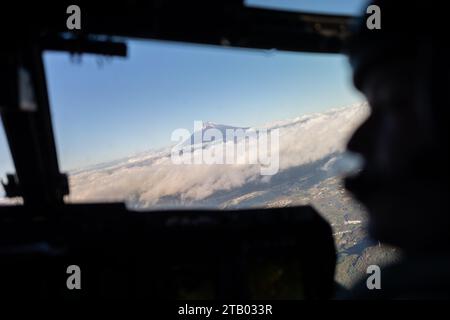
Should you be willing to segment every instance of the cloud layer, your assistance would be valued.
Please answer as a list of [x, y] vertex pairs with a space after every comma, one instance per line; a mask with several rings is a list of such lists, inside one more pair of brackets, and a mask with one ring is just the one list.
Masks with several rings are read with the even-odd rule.
[[[125, 201], [135, 208], [147, 208], [160, 205], [167, 199], [175, 200], [186, 205], [206, 198], [220, 192], [233, 190], [244, 186], [250, 183], [258, 184], [267, 182], [273, 177], [260, 175], [260, 165], [208, 165], [204, 164], [178, 165], [173, 164], [170, 155], [170, 147], [156, 152], [150, 152], [109, 164], [96, 166], [95, 168], [80, 170], [69, 175], [70, 189], [71, 193], [67, 200], [73, 202]], [[342, 152], [351, 134], [360, 123], [366, 118], [369, 112], [368, 106], [364, 103], [345, 108], [332, 110], [324, 113], [311, 114], [288, 120], [274, 122], [263, 127], [270, 129], [279, 129], [280, 136], [279, 141], [279, 172], [319, 160], [331, 154]], [[216, 144], [207, 148], [223, 147]]]

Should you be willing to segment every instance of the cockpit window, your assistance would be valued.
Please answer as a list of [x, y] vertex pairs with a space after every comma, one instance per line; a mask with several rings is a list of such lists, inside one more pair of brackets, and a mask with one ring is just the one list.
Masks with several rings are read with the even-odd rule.
[[348, 137], [368, 113], [368, 107], [351, 87], [345, 58], [337, 55], [303, 54], [215, 48], [205, 46], [179, 45], [157, 42], [129, 42], [129, 58], [110, 61], [84, 55], [78, 62], [61, 53], [46, 53], [45, 58], [55, 132], [61, 168], [69, 173], [70, 191], [67, 202], [125, 201], [131, 209], [178, 208], [194, 207], [219, 208], [276, 207], [307, 203], [318, 197], [323, 186], [355, 163], [346, 159], [343, 152]]
[[[13, 163], [9, 149], [5, 134], [4, 129], [2, 124], [0, 124], [0, 173], [1, 177], [0, 178], [3, 183], [7, 183], [7, 174], [15, 174], [14, 164]], [[0, 185], [0, 205], [10, 205], [23, 203], [20, 198], [7, 198], [5, 192], [4, 187]]]

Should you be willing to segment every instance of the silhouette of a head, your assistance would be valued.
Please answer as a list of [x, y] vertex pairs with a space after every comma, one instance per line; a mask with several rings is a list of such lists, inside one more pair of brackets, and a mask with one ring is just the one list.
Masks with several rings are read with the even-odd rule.
[[371, 115], [354, 134], [348, 146], [348, 150], [362, 154], [365, 164], [359, 175], [346, 179], [346, 187], [367, 207], [370, 217], [370, 232], [373, 237], [381, 241], [402, 247], [406, 251], [414, 252], [447, 249], [449, 237], [448, 158], [448, 117], [445, 111], [449, 104], [449, 77], [448, 58], [444, 58], [445, 50], [432, 44], [431, 26], [426, 18], [431, 16], [423, 3], [418, 4], [387, 0], [373, 2], [381, 8], [381, 29], [369, 30], [363, 20], [349, 43], [348, 51], [354, 74], [354, 84], [366, 97], [371, 107]]

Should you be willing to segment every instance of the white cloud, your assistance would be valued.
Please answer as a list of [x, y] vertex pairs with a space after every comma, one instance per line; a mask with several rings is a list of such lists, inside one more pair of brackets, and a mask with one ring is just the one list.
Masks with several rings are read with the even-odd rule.
[[[67, 199], [72, 202], [125, 201], [137, 204], [141, 207], [148, 207], [156, 204], [164, 197], [174, 197], [184, 202], [201, 200], [219, 192], [232, 190], [244, 186], [250, 182], [264, 183], [271, 179], [260, 175], [260, 169], [258, 165], [209, 165], [202, 164], [188, 165], [173, 165], [170, 156], [170, 147], [164, 150], [129, 158], [120, 162], [116, 162], [112, 165], [98, 166], [94, 169], [79, 170], [69, 176], [71, 194]], [[287, 169], [316, 161], [328, 155], [343, 151], [349, 137], [354, 130], [368, 115], [369, 110], [366, 103], [345, 108], [333, 110], [328, 112], [308, 115], [285, 121], [278, 121], [265, 126], [270, 129], [279, 128], [280, 134], [280, 172]]]

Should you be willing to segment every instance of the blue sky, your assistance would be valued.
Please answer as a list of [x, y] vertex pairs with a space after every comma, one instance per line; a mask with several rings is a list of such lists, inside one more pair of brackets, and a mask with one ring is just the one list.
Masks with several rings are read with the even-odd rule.
[[[335, 107], [344, 106], [364, 100], [353, 88], [347, 59], [339, 55], [288, 53], [282, 52], [221, 48], [153, 41], [129, 41], [129, 55], [126, 59], [116, 58], [106, 61], [90, 55], [83, 56], [80, 63], [74, 62], [67, 54], [51, 52], [44, 55], [54, 128], [60, 165], [63, 171], [131, 155], [140, 152], [169, 145], [172, 131], [177, 128], [193, 129], [194, 119], [238, 126], [254, 126], [275, 120], [291, 118], [310, 112], [322, 111]], [[362, 0], [343, 1], [342, 0], [304, 1], [312, 11], [320, 11], [327, 2], [329, 10], [347, 13], [361, 4]], [[0, 174], [11, 171], [12, 167], [3, 132], [0, 132]], [[280, 6], [289, 5], [290, 1], [276, 0]]]
[[317, 13], [331, 13], [335, 14], [358, 15], [360, 14], [364, 6], [369, 1], [365, 0], [244, 0], [248, 5], [259, 6], [276, 9], [296, 11], [307, 11]]

